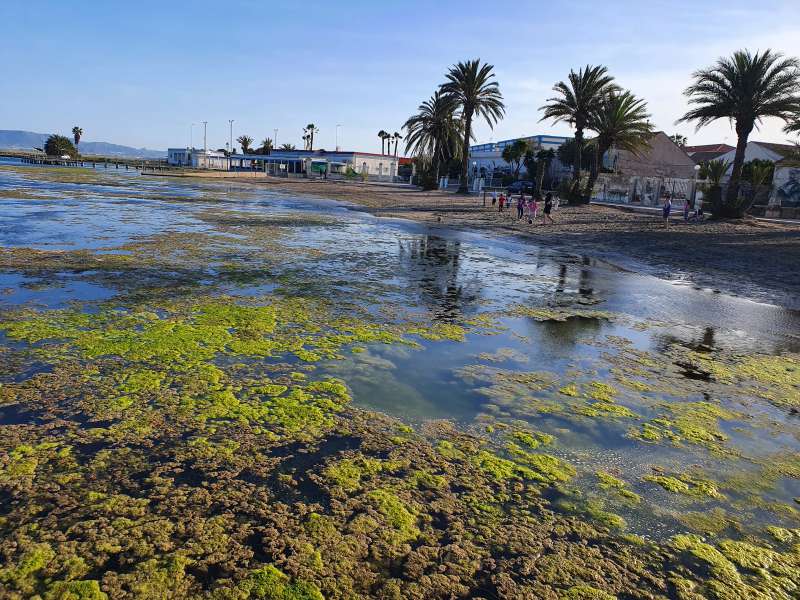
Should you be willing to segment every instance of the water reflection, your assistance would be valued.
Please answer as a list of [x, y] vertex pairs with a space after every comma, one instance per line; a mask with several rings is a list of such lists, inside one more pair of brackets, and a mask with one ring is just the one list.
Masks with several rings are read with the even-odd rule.
[[425, 235], [408, 240], [398, 239], [398, 255], [399, 261], [411, 286], [416, 289], [423, 304], [431, 311], [435, 319], [444, 321], [455, 320], [474, 307], [480, 298], [481, 286], [479, 279], [475, 277], [462, 281], [460, 275], [462, 245], [460, 240], [441, 237], [434, 235]]

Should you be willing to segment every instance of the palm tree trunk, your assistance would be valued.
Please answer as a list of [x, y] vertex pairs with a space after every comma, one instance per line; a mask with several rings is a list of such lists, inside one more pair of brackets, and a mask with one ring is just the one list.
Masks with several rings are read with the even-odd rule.
[[601, 159], [608, 151], [610, 147], [603, 145], [602, 147], [599, 143], [594, 146], [594, 153], [592, 167], [591, 167], [589, 180], [586, 189], [586, 193], [590, 201], [593, 191], [593, 187], [597, 180], [599, 173], [599, 163]]
[[748, 138], [753, 128], [753, 124], [740, 126], [737, 122], [736, 128], [738, 137], [736, 150], [731, 175], [729, 181], [722, 215], [714, 215], [720, 217], [741, 217], [743, 212], [738, 205], [739, 185], [744, 162]]
[[457, 193], [462, 194], [468, 194], [469, 190], [468, 183], [469, 144], [471, 137], [471, 131], [472, 111], [465, 113], [465, 119], [464, 140], [462, 149], [461, 166], [461, 179]]
[[575, 145], [573, 171], [573, 183], [578, 184], [580, 177], [583, 142], [583, 128], [577, 128], [575, 135]]

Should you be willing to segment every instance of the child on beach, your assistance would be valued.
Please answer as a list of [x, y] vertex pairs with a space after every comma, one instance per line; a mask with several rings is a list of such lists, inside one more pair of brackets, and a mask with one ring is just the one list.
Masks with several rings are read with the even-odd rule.
[[665, 227], [669, 228], [669, 221], [671, 210], [671, 200], [669, 195], [666, 195], [662, 210], [665, 224]]
[[547, 224], [547, 220], [554, 224], [556, 222], [551, 218], [551, 213], [553, 206], [553, 198], [552, 193], [547, 193], [545, 197], [543, 215], [543, 225]]
[[498, 212], [503, 212], [503, 210], [504, 204], [506, 199], [505, 194], [501, 193], [499, 200], [499, 207]]
[[537, 193], [537, 195], [532, 196], [529, 211], [530, 209], [530, 218], [531, 222], [535, 222], [538, 214], [538, 202], [540, 198]]
[[517, 201], [517, 220], [521, 220], [523, 218], [524, 208], [526, 203], [524, 194], [521, 193]]

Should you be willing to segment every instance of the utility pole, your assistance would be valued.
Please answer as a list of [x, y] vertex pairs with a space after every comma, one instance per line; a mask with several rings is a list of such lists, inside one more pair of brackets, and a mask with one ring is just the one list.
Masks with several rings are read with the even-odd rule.
[[336, 127], [336, 142], [335, 147], [336, 145], [336, 151], [338, 152], [340, 151], [339, 140], [339, 129], [342, 127], [341, 124], [337, 124]]
[[203, 121], [204, 127], [204, 153], [207, 153], [207, 121]]
[[233, 147], [232, 140], [233, 142], [232, 133], [232, 126], [234, 121], [233, 119], [229, 119], [229, 125], [230, 129], [229, 136], [230, 152], [233, 153]]
[[278, 128], [275, 128], [274, 131], [273, 146], [277, 151], [278, 146], [277, 144]]
[[193, 128], [196, 124], [195, 123], [191, 123], [190, 128], [190, 149], [194, 150], [193, 149]]

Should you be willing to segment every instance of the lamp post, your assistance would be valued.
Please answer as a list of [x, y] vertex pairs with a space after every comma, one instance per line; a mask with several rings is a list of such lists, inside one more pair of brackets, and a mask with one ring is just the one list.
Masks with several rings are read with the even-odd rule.
[[274, 131], [273, 146], [277, 151], [277, 144], [278, 128], [275, 128]]
[[336, 145], [336, 151], [338, 152], [340, 151], [339, 140], [339, 129], [342, 127], [341, 124], [337, 124], [336, 127], [336, 142], [335, 147]]
[[193, 149], [193, 128], [196, 124], [195, 123], [191, 123], [190, 128], [190, 149]]
[[698, 163], [694, 167], [694, 174], [692, 196], [692, 207], [696, 209], [697, 191], [697, 181], [699, 173], [701, 167]]
[[232, 133], [232, 126], [234, 121], [233, 119], [229, 119], [229, 136], [230, 152], [233, 153], [233, 147], [232, 140], [233, 142]]
[[204, 153], [207, 153], [207, 121], [203, 121], [204, 129]]

